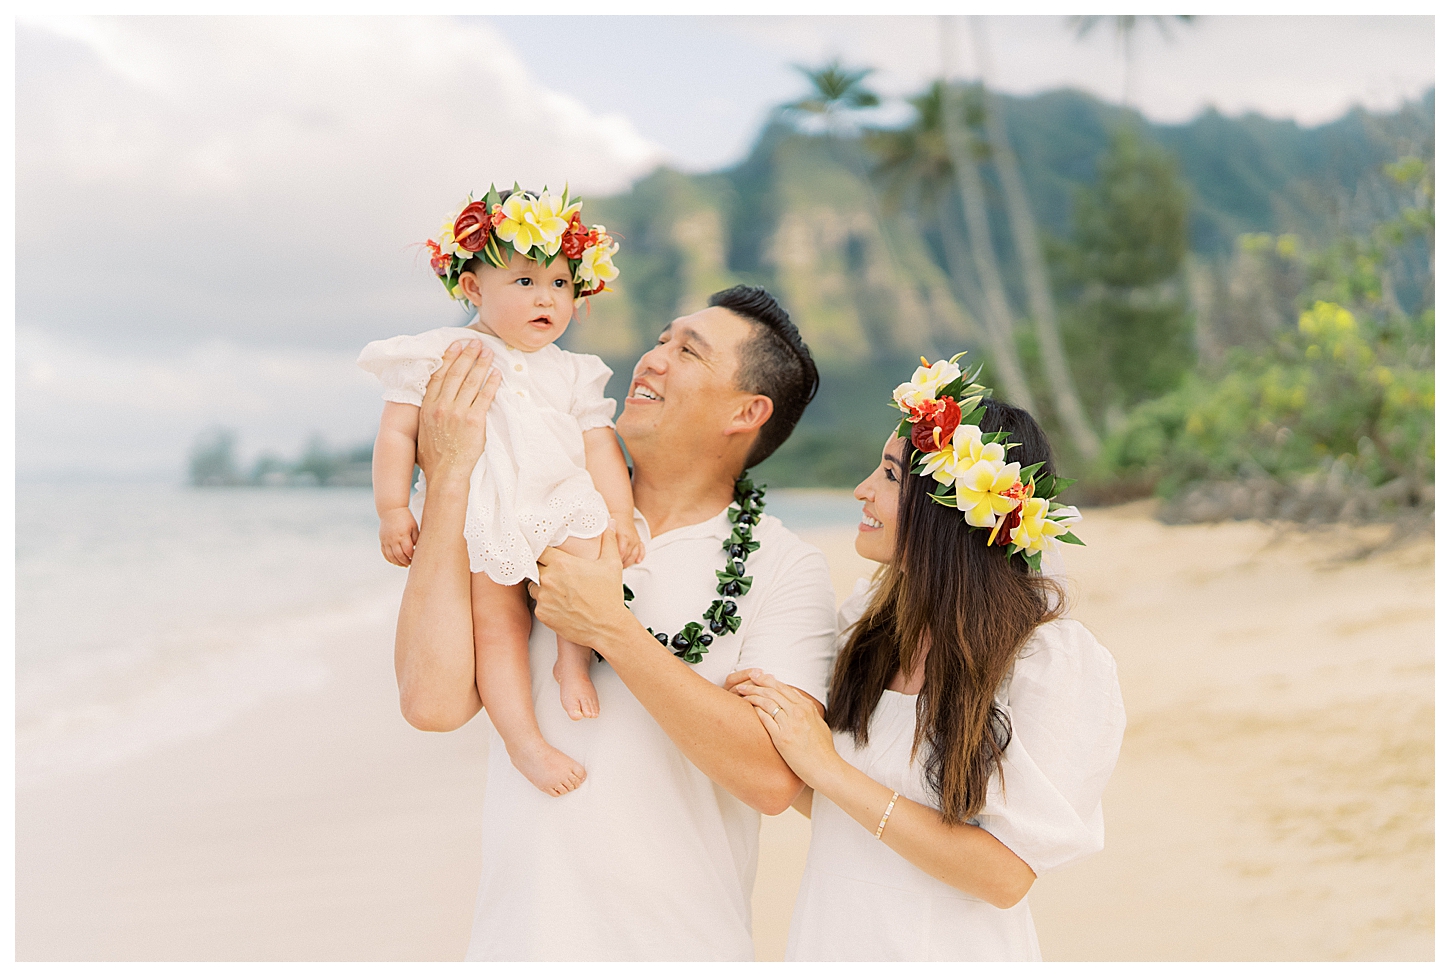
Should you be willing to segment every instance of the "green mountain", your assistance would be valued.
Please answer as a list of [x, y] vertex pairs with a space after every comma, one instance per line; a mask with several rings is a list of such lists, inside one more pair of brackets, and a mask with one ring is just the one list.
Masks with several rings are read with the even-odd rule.
[[[895, 418], [888, 394], [921, 356], [949, 355], [965, 348], [978, 355], [984, 345], [947, 272], [937, 219], [909, 210], [888, 210], [867, 182], [872, 161], [859, 140], [802, 135], [777, 122], [765, 128], [747, 159], [729, 170], [698, 176], [660, 168], [622, 195], [592, 202], [591, 213], [621, 237], [620, 280], [565, 337], [569, 347], [600, 354], [616, 371], [609, 393], [622, 398], [632, 365], [674, 316], [702, 308], [709, 293], [737, 282], [764, 285], [789, 309], [821, 367], [822, 388], [791, 440], [756, 472], [773, 485], [852, 485], [872, 468]], [[1314, 129], [1251, 115], [1230, 119], [1211, 111], [1184, 125], [1157, 125], [1073, 90], [1026, 98], [998, 97], [1039, 227], [1049, 241], [1069, 235], [1076, 194], [1095, 180], [1097, 165], [1116, 128], [1130, 123], [1175, 155], [1192, 197], [1190, 238], [1195, 260], [1207, 266], [1226, 265], [1241, 234], [1291, 232], [1312, 243], [1383, 220], [1393, 201], [1381, 191], [1383, 165], [1411, 152], [1433, 158], [1433, 92], [1393, 113], [1354, 112]], [[1020, 309], [1024, 302], [1006, 216], [991, 167], [982, 166], [996, 248], [1009, 292]]]

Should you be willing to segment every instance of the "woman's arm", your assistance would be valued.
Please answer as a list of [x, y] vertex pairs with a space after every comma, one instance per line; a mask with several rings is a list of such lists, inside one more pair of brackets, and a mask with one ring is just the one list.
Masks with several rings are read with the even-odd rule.
[[380, 520], [380, 540], [385, 558], [396, 565], [406, 567], [410, 563], [417, 537], [417, 527], [408, 505], [416, 454], [419, 408], [403, 403], [385, 402], [372, 457], [372, 480], [376, 510]]
[[[880, 840], [914, 865], [952, 887], [983, 900], [1002, 910], [1014, 906], [1025, 896], [1037, 877], [1030, 867], [989, 832], [973, 825], [943, 823], [938, 811], [898, 795]], [[833, 752], [838, 762], [827, 768], [813, 787], [874, 835], [894, 793]]]
[[[830, 731], [812, 699], [767, 675], [755, 674], [750, 681], [738, 684], [734, 689], [756, 707], [758, 717], [784, 759], [813, 793], [827, 797], [874, 835], [894, 793], [843, 759], [835, 750]], [[936, 810], [898, 796], [880, 840], [920, 869], [951, 886], [1005, 910], [1023, 899], [1036, 877], [1031, 868], [991, 834], [978, 826], [943, 823]]]
[[428, 483], [422, 524], [401, 603], [395, 643], [395, 665], [402, 711], [409, 724], [426, 731], [449, 731], [463, 726], [482, 706], [476, 685], [471, 611], [469, 561], [462, 533], [471, 471], [484, 448], [486, 415], [501, 378], [491, 367], [492, 352], [475, 339], [466, 344], [454, 343], [444, 355], [442, 366], [431, 376], [419, 415], [417, 456]]
[[812, 807], [814, 792], [812, 788], [808, 786], [804, 786], [793, 801], [791, 806], [806, 817], [810, 819]]
[[643, 547], [634, 526], [634, 504], [629, 472], [613, 428], [605, 425], [583, 432], [587, 468], [596, 489], [601, 494], [614, 521], [623, 564], [629, 567], [643, 558]]

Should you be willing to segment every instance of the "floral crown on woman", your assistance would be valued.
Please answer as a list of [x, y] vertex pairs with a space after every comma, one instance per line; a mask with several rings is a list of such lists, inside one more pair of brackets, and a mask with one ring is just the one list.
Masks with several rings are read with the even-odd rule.
[[933, 501], [959, 509], [970, 527], [990, 530], [988, 545], [1010, 546], [1009, 555], [1021, 554], [1032, 569], [1039, 572], [1042, 552], [1054, 550], [1059, 542], [1084, 545], [1069, 529], [1082, 518], [1076, 507], [1059, 504], [1053, 499], [1075, 480], [1040, 474], [1042, 461], [1025, 467], [1005, 461], [1006, 450], [1019, 445], [1008, 441], [1009, 431], [984, 432], [978, 427], [987, 409], [980, 403], [992, 391], [976, 383], [980, 365], [967, 377], [956, 363], [965, 353], [931, 364], [923, 357], [909, 382], [898, 385], [893, 392], [894, 403], [907, 416], [898, 424], [896, 436], [909, 439], [915, 450], [911, 473], [932, 478], [938, 483], [931, 491]]
[[478, 255], [496, 268], [508, 268], [513, 252], [544, 265], [562, 251], [572, 272], [576, 304], [609, 289], [606, 284], [619, 276], [612, 259], [619, 246], [602, 225], [585, 226], [581, 218], [582, 198], [569, 198], [567, 184], [563, 196], [549, 194], [547, 185], [537, 197], [520, 189], [516, 182], [512, 191], [501, 194], [492, 184], [482, 199], [474, 201], [471, 194], [456, 212], [444, 221], [437, 240], [426, 241], [431, 267], [453, 299], [465, 300], [458, 283], [467, 262]]

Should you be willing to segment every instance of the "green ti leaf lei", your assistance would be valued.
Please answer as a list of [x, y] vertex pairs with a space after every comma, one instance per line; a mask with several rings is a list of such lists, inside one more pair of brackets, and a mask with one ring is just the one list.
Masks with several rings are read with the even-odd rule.
[[[744, 596], [750, 589], [753, 578], [744, 574], [749, 555], [760, 547], [760, 543], [752, 539], [753, 527], [758, 524], [764, 511], [765, 486], [755, 487], [752, 480], [743, 476], [735, 482], [734, 502], [728, 513], [734, 528], [722, 547], [727, 553], [725, 570], [717, 571], [717, 592], [722, 596], [711, 603], [700, 621], [691, 621], [672, 637], [665, 631], [656, 632], [646, 626], [650, 634], [672, 651], [674, 655], [691, 664], [699, 663], [717, 635], [731, 634], [737, 632], [742, 621], [733, 598]], [[633, 600], [633, 594], [626, 585], [624, 589], [626, 603]]]

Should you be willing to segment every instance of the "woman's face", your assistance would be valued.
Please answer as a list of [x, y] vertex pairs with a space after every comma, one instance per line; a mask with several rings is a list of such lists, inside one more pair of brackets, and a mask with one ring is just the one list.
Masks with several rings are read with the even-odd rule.
[[862, 517], [855, 543], [855, 549], [862, 557], [880, 563], [890, 563], [894, 556], [896, 523], [900, 490], [900, 480], [906, 476], [903, 467], [910, 444], [902, 438], [891, 436], [884, 446], [880, 465], [854, 489], [854, 497], [864, 502]]

